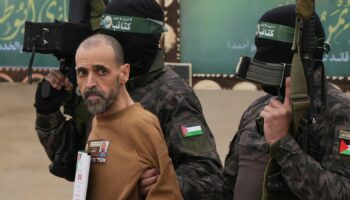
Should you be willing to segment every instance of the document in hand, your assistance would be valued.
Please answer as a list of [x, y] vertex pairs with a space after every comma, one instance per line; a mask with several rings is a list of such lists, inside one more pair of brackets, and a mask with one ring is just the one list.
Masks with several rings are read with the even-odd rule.
[[87, 154], [87, 153], [83, 151], [79, 151], [78, 153], [75, 178], [74, 184], [73, 199], [74, 200], [85, 200], [86, 198], [88, 183], [90, 166], [91, 156]]

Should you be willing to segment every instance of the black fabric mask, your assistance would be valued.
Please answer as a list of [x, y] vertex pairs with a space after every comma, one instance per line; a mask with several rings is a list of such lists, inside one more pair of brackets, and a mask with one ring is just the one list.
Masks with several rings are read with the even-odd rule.
[[[151, 66], [158, 51], [159, 46], [160, 34], [150, 34], [134, 33], [120, 32], [101, 29], [97, 32], [113, 36], [120, 42], [124, 50], [125, 62], [131, 64], [131, 70], [130, 77], [132, 77], [144, 74], [148, 72]], [[113, 15], [130, 16], [137, 17], [148, 18], [160, 21], [164, 21], [164, 15], [162, 10], [158, 3], [154, 0], [112, 0], [107, 6], [104, 13]]]
[[158, 51], [158, 44], [157, 40], [159, 40], [155, 35], [151, 35], [134, 33], [128, 33], [116, 32], [112, 35], [121, 43], [124, 53], [125, 62], [131, 64], [131, 72], [130, 77], [134, 77], [148, 72], [151, 66]]
[[[255, 59], [265, 62], [274, 63], [291, 63], [293, 56], [293, 52], [291, 51], [292, 43], [282, 42], [263, 38], [255, 37], [255, 44], [257, 48], [254, 58]], [[295, 26], [295, 20], [296, 16], [295, 11], [295, 5], [287, 5], [275, 8], [268, 11], [259, 19], [259, 22], [265, 22], [282, 25], [288, 26], [294, 28]], [[315, 20], [315, 29], [316, 37], [320, 40], [324, 40], [325, 34], [323, 27], [319, 18], [316, 13]], [[264, 91], [272, 95], [277, 95], [279, 92], [284, 93], [284, 84], [283, 82], [282, 91], [278, 91], [278, 88], [263, 86], [262, 87]], [[321, 52], [317, 51], [314, 56], [315, 59], [322, 60], [323, 55], [323, 51]], [[319, 42], [323, 44], [322, 41]]]

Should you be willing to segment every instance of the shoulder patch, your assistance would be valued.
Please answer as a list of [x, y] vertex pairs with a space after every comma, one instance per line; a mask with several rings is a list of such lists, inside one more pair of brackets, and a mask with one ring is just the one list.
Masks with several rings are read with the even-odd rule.
[[346, 155], [350, 156], [350, 131], [346, 130], [339, 130], [339, 137], [340, 141], [338, 142], [340, 142], [339, 147], [339, 153], [342, 155]]
[[199, 121], [195, 120], [196, 121], [188, 122], [183, 122], [176, 125], [177, 127], [178, 136], [181, 141], [180, 149], [188, 154], [192, 155], [194, 154], [205, 153], [213, 151], [212, 143], [211, 142], [208, 133], [208, 128]]
[[183, 138], [184, 137], [191, 137], [196, 136], [204, 134], [203, 133], [201, 125], [180, 125], [181, 130]]

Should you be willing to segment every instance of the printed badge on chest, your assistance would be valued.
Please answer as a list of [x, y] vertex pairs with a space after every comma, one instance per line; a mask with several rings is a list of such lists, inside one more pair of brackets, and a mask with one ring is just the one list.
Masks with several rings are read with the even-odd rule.
[[88, 151], [91, 156], [91, 163], [104, 163], [107, 161], [108, 151], [109, 144], [110, 142], [106, 140], [91, 140], [93, 141], [89, 141], [88, 147]]

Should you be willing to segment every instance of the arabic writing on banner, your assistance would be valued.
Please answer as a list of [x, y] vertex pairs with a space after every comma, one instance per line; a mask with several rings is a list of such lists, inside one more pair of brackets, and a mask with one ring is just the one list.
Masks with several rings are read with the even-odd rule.
[[[181, 1], [181, 62], [188, 62], [192, 63], [194, 74], [211, 74], [215, 73], [222, 74], [231, 74], [235, 72], [235, 67], [241, 55], [253, 56], [256, 51], [254, 40], [258, 20], [264, 12], [274, 7], [295, 3], [295, 0], [282, 1], [278, 0], [265, 1], [243, 0], [239, 1], [223, 0], [219, 3], [209, 0], [202, 0], [200, 4], [190, 1]], [[332, 76], [350, 76], [350, 1], [340, 0], [318, 0], [316, 3], [316, 9], [324, 26], [327, 41], [331, 46], [331, 50], [328, 55], [323, 56], [327, 75]]]
[[[67, 21], [69, 0], [0, 0], [0, 66], [26, 66], [29, 61], [30, 53], [22, 53], [24, 30], [24, 25], [26, 21], [39, 22], [53, 22], [54, 20]], [[57, 59], [50, 55], [41, 55], [37, 54], [34, 64], [34, 66], [57, 66]]]
[[[192, 63], [194, 74], [230, 74], [234, 73], [236, 64], [240, 55], [252, 56], [256, 50], [254, 43], [254, 36], [258, 19], [267, 10], [280, 5], [290, 4], [295, 2], [295, 0], [273, 0], [265, 1], [243, 0], [231, 1], [233, 0], [220, 0], [220, 2], [209, 0], [201, 0], [201, 4], [196, 1], [181, 1], [181, 62]], [[55, 20], [67, 21], [69, 0], [0, 0], [0, 66], [27, 66], [30, 58], [30, 54], [21, 52], [23, 44], [24, 25], [26, 20], [37, 22], [51, 22]], [[326, 31], [327, 39], [331, 46], [331, 50], [329, 54], [324, 57], [327, 75], [334, 76], [350, 76], [350, 1], [342, 0], [316, 0], [316, 8]], [[49, 55], [37, 54], [34, 62], [34, 66], [56, 67], [58, 63], [55, 57]]]

